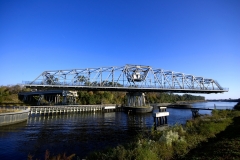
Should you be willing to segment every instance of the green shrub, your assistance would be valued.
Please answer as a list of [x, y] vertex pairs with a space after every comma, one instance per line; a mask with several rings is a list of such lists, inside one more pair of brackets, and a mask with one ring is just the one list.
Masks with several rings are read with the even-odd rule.
[[150, 145], [144, 145], [146, 146], [141, 146], [136, 149], [136, 153], [137, 153], [135, 158], [133, 159], [140, 160], [151, 160], [149, 159], [154, 160], [159, 160], [158, 156], [152, 149]]
[[174, 141], [172, 145], [173, 145], [173, 152], [175, 157], [180, 157], [184, 155], [188, 152], [188, 144], [185, 139], [184, 140], [176, 141]]

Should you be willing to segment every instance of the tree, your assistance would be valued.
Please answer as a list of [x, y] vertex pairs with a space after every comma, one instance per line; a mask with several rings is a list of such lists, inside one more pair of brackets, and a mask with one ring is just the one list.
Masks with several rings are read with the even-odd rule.
[[80, 82], [81, 86], [82, 85], [87, 81], [87, 78], [85, 76], [81, 75], [77, 77], [77, 81]]
[[45, 80], [46, 84], [53, 85], [57, 84], [58, 82], [58, 78], [55, 78], [54, 75], [47, 74], [46, 76], [45, 74], [46, 78]]

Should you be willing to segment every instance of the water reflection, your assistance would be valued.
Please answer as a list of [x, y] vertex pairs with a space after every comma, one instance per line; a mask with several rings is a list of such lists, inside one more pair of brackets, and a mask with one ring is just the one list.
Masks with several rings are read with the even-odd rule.
[[1, 138], [4, 137], [13, 132], [21, 132], [23, 128], [24, 129], [26, 127], [27, 123], [27, 121], [25, 121], [23, 122], [11, 125], [3, 126], [0, 127], [0, 136]]
[[[58, 153], [64, 152], [73, 153], [78, 153], [78, 156], [83, 157], [88, 153], [93, 150], [97, 150], [101, 149], [105, 147], [113, 147], [119, 144], [126, 142], [133, 136], [137, 133], [131, 126], [129, 126], [125, 123], [128, 116], [121, 112], [112, 112], [106, 113], [98, 112], [94, 113], [92, 112], [86, 113], [74, 114], [39, 116], [34, 116], [29, 118], [28, 122], [27, 127], [24, 132], [27, 133], [25, 139], [29, 139], [23, 143], [25, 145], [20, 150], [21, 152], [30, 153], [40, 158], [44, 155], [45, 150], [48, 149], [53, 152]], [[29, 146], [33, 146], [30, 149]], [[125, 118], [125, 122], [123, 121]]]

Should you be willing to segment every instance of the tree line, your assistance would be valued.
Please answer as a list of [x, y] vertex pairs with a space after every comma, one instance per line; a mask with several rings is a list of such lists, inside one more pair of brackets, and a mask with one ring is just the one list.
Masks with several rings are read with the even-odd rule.
[[[86, 105], [91, 104], [126, 104], [127, 101], [126, 92], [120, 92], [100, 91], [78, 91], [78, 94], [77, 103], [80, 104]], [[184, 94], [182, 95], [170, 93], [164, 93], [148, 92], [150, 93], [146, 93], [146, 102], [149, 103], [173, 103], [179, 101], [194, 101], [205, 100], [205, 96], [196, 96], [189, 94]], [[9, 102], [14, 102], [18, 101], [17, 97], [19, 92], [28, 91], [30, 91], [30, 89], [23, 88], [22, 86], [18, 85], [15, 85], [11, 86], [0, 86], [0, 103]]]
[[[126, 92], [119, 92], [99, 91], [79, 91], [78, 94], [78, 103], [81, 104], [112, 104], [110, 103], [119, 104], [126, 104], [127, 101]], [[189, 94], [185, 94], [181, 95], [170, 93], [157, 93], [153, 92], [155, 93], [146, 93], [146, 102], [149, 103], [174, 103], [178, 101], [201, 101], [205, 100], [205, 97], [203, 96], [196, 96]]]
[[150, 103], [174, 103], [178, 101], [201, 101], [205, 100], [205, 97], [203, 96], [197, 96], [189, 94], [184, 94], [182, 95], [170, 93], [147, 93], [146, 96], [147, 101]]

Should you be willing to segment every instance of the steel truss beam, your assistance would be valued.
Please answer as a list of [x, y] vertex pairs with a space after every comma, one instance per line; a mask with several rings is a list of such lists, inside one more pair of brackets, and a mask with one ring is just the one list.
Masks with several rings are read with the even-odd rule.
[[167, 91], [171, 92], [194, 93], [218, 93], [227, 92], [229, 89], [224, 88], [215, 80], [202, 77], [198, 77], [191, 75], [186, 75], [182, 73], [170, 71], [166, 71], [162, 69], [153, 69], [152, 67], [143, 65], [131, 65], [127, 64], [127, 65], [120, 67], [107, 67], [93, 68], [79, 69], [65, 70], [45, 71], [41, 74], [33, 81], [24, 82], [26, 87], [35, 88], [48, 88], [55, 89], [53, 88], [70, 89], [95, 90], [128, 91], [145, 91], [143, 92], [161, 91], [165, 92]]

